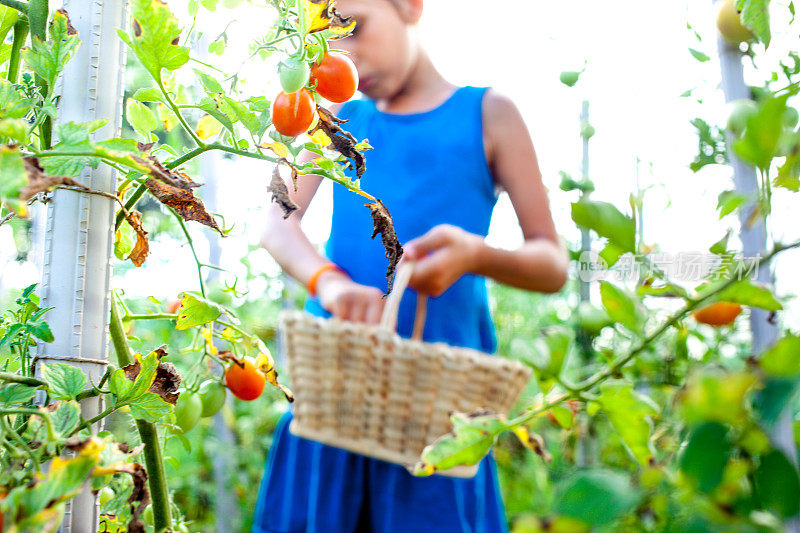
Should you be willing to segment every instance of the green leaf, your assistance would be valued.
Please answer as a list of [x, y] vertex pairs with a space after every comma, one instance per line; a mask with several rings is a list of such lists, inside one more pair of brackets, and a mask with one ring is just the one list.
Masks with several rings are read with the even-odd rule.
[[788, 95], [777, 97], [770, 97], [760, 102], [758, 112], [749, 117], [745, 131], [741, 138], [734, 142], [733, 147], [739, 157], [765, 171], [769, 170], [772, 159], [776, 156], [776, 151], [783, 128], [783, 121]]
[[571, 429], [574, 422], [573, 411], [566, 405], [562, 403], [553, 406], [550, 411], [558, 424], [565, 429]]
[[41, 365], [41, 377], [48, 384], [50, 397], [54, 399], [60, 399], [73, 400], [81, 392], [86, 388], [88, 380], [86, 375], [79, 369], [75, 367], [60, 363], [49, 363]]
[[26, 48], [21, 51], [22, 58], [26, 65], [37, 74], [44, 78], [48, 85], [52, 89], [59, 74], [74, 54], [80, 43], [77, 33], [70, 24], [65, 12], [59, 10], [54, 13], [49, 29], [49, 40], [45, 42], [40, 41], [36, 36], [32, 38], [32, 48]]
[[694, 58], [700, 62], [706, 62], [710, 60], [710, 57], [704, 53], [698, 50], [689, 47], [689, 51]]
[[123, 403], [123, 399], [127, 399], [133, 387], [133, 382], [126, 378], [124, 370], [120, 368], [113, 372], [108, 382], [109, 384], [109, 391], [118, 398], [117, 403]]
[[565, 326], [554, 325], [541, 329], [542, 337], [537, 341], [538, 348], [537, 352], [542, 356], [539, 361], [531, 361], [532, 365], [537, 369], [536, 376], [540, 386], [542, 393], [546, 394], [555, 384], [560, 376], [574, 338], [574, 330]]
[[744, 279], [733, 284], [724, 290], [717, 294], [717, 301], [726, 301], [743, 305], [760, 308], [769, 311], [777, 311], [783, 309], [782, 305], [775, 297], [770, 289], [765, 285], [749, 279]]
[[754, 411], [758, 414], [758, 418], [761, 425], [766, 431], [771, 431], [782, 412], [790, 405], [800, 389], [800, 380], [788, 378], [767, 378], [762, 388], [755, 393], [753, 400], [753, 405]]
[[55, 431], [60, 435], [65, 438], [77, 428], [78, 428], [81, 422], [81, 413], [79, 404], [74, 401], [62, 401], [51, 415]]
[[741, 21], [744, 26], [753, 32], [764, 45], [768, 47], [771, 40], [771, 36], [769, 16], [769, 0], [736, 0], [736, 7], [740, 14]]
[[134, 385], [130, 392], [129, 400], [132, 401], [146, 394], [153, 383], [158, 368], [159, 358], [156, 352], [152, 352], [140, 360], [141, 367], [139, 373], [135, 378]]
[[733, 191], [724, 191], [718, 195], [718, 202], [717, 209], [720, 213], [720, 219], [731, 213], [748, 199], [747, 195]]
[[224, 93], [225, 91], [221, 85], [214, 77], [194, 68], [194, 71], [204, 88], [206, 92], [211, 94], [218, 93]]
[[633, 332], [637, 333], [641, 333], [643, 319], [640, 310], [638, 301], [632, 296], [622, 289], [606, 281], [601, 281], [600, 286], [601, 300], [606, 311], [612, 320], [623, 325]]
[[131, 34], [119, 31], [120, 37], [129, 45], [140, 60], [145, 68], [157, 82], [161, 83], [161, 69], [166, 69], [172, 71], [179, 68], [189, 61], [189, 52], [188, 48], [178, 45], [181, 31], [176, 18], [171, 13], [167, 4], [157, 0], [134, 0], [131, 7], [132, 23], [133, 28]]
[[158, 121], [152, 110], [146, 105], [136, 100], [129, 98], [126, 103], [126, 119], [136, 132], [140, 134], [147, 143], [151, 140], [151, 132], [158, 127]]
[[756, 496], [763, 506], [774, 510], [783, 517], [791, 517], [800, 512], [800, 481], [796, 468], [780, 450], [773, 450], [761, 458], [760, 463], [754, 474]]
[[32, 104], [32, 100], [24, 95], [19, 86], [12, 84], [4, 79], [0, 78], [0, 119], [19, 119], [23, 118], [30, 112]]
[[731, 233], [729, 229], [724, 236], [718, 241], [713, 244], [708, 250], [712, 253], [718, 255], [724, 254], [727, 250], [728, 243]]
[[131, 414], [134, 418], [144, 420], [155, 423], [160, 421], [169, 415], [173, 410], [173, 406], [165, 401], [155, 393], [147, 391], [144, 395], [129, 403]]
[[693, 431], [685, 448], [680, 458], [680, 468], [684, 475], [694, 483], [699, 491], [707, 493], [717, 487], [722, 480], [724, 470], [731, 452], [731, 445], [727, 437], [728, 429], [720, 423], [710, 422], [699, 426]]
[[245, 128], [256, 136], [258, 134], [259, 126], [259, 120], [245, 105], [226, 96], [225, 101], [232, 110], [235, 118], [242, 122]]
[[123, 220], [123, 221], [115, 235], [114, 250], [115, 257], [120, 260], [125, 260], [133, 249], [137, 241], [137, 234], [127, 221]]
[[576, 518], [594, 527], [603, 526], [609, 524], [634, 508], [639, 500], [639, 495], [626, 476], [612, 471], [596, 469], [579, 471], [559, 483], [556, 489], [555, 506], [554, 510], [561, 514]]
[[584, 200], [572, 204], [572, 218], [577, 225], [596, 231], [599, 236], [606, 238], [626, 252], [635, 252], [635, 228], [634, 221], [629, 217], [621, 213], [616, 207], [609, 203]]
[[22, 119], [9, 119], [0, 119], [0, 137], [7, 137], [18, 142], [27, 144], [28, 140], [28, 123]]
[[689, 425], [709, 421], [713, 421], [735, 425], [742, 423], [748, 416], [744, 399], [757, 380], [753, 374], [742, 372], [734, 372], [723, 374], [712, 372], [698, 372], [691, 377], [685, 389], [681, 395], [681, 407], [684, 419]]
[[25, 187], [28, 183], [27, 175], [23, 159], [19, 150], [16, 146], [9, 146], [5, 145], [0, 147], [0, 203], [5, 202], [9, 202], [10, 207], [19, 213], [24, 207], [19, 200], [20, 190]]
[[477, 464], [489, 451], [499, 434], [510, 428], [504, 418], [498, 415], [490, 414], [466, 414], [457, 412], [452, 414], [450, 418], [453, 425], [453, 432], [440, 437], [424, 449], [421, 455], [421, 462], [415, 468], [414, 475], [428, 475], [435, 471], [446, 470], [456, 466]]
[[652, 430], [652, 424], [650, 417], [658, 414], [658, 410], [655, 404], [647, 397], [633, 390], [631, 384], [617, 383], [606, 383], [601, 386], [601, 392], [597, 401], [614, 428], [633, 455], [640, 464], [647, 465], [653, 457], [654, 452], [650, 442], [650, 437]]
[[759, 359], [759, 364], [766, 374], [773, 376], [785, 377], [800, 374], [800, 337], [792, 335], [787, 335], [779, 340], [768, 349], [762, 353]]
[[46, 322], [38, 322], [34, 323], [27, 324], [27, 330], [36, 337], [45, 342], [53, 342], [54, 338], [51, 330], [49, 326]]
[[3, 42], [10, 29], [12, 28], [18, 19], [19, 15], [19, 11], [11, 7], [5, 6], [0, 6], [0, 42]]
[[138, 101], [143, 102], [151, 102], [166, 103], [166, 102], [162, 93], [159, 89], [153, 88], [140, 88], [133, 94], [132, 98]]
[[23, 404], [29, 402], [35, 396], [36, 388], [17, 383], [9, 383], [0, 387], [0, 404]]
[[181, 298], [181, 304], [178, 312], [179, 316], [176, 323], [176, 330], [182, 330], [187, 329], [195, 326], [209, 323], [214, 321], [224, 313], [225, 309], [219, 305], [198, 295], [188, 292], [184, 292]]

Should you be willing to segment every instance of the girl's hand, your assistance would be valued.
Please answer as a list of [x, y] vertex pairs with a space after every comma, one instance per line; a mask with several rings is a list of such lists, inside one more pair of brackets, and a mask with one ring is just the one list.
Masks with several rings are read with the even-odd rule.
[[443, 224], [435, 227], [425, 234], [404, 244], [403, 261], [413, 260], [417, 262], [408, 286], [424, 294], [439, 296], [463, 275], [476, 269], [479, 261], [481, 251], [484, 246], [483, 238], [452, 225]]
[[380, 322], [384, 304], [383, 294], [379, 289], [359, 284], [340, 272], [332, 271], [323, 274], [317, 283], [317, 292], [321, 305], [335, 317], [345, 320], [376, 325]]

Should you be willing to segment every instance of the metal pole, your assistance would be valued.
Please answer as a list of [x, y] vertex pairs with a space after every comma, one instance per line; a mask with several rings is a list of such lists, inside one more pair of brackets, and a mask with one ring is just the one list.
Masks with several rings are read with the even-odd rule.
[[[55, 338], [54, 343], [41, 345], [37, 353], [37, 372], [39, 363], [57, 361], [76, 366], [88, 374], [96, 384], [103, 375], [107, 363], [111, 265], [115, 203], [109, 198], [66, 190], [56, 190], [46, 205], [45, 231], [41, 235], [42, 307], [54, 307], [47, 316]], [[128, 1], [64, 0], [64, 7], [81, 40], [81, 46], [66, 68], [56, 91], [60, 95], [58, 123], [83, 122], [104, 118], [111, 120], [94, 134], [98, 140], [118, 136], [121, 128], [125, 49], [115, 30], [126, 27]], [[69, 502], [61, 529], [62, 533], [88, 533], [98, 531], [98, 505], [87, 486], [78, 496]], [[86, 168], [78, 179], [95, 190], [116, 193], [116, 175], [110, 167], [102, 165], [96, 169]], [[99, 397], [82, 401], [82, 415], [88, 419], [104, 409]]]
[[[741, 53], [738, 47], [728, 44], [718, 35], [718, 49], [721, 71], [721, 83], [726, 102], [751, 98], [750, 92], [744, 81]], [[750, 202], [739, 213], [742, 250], [744, 258], [754, 258], [765, 253], [767, 246], [767, 231], [763, 217], [755, 217], [754, 222], [748, 226], [748, 221], [756, 206], [755, 202]], [[744, 194], [749, 197], [755, 197], [759, 194], [756, 170], [739, 159], [731, 148], [736, 137], [728, 130], [726, 136], [730, 164], [733, 170], [733, 179], [736, 191]], [[771, 431], [770, 436], [773, 445], [780, 450], [797, 466], [797, 450], [794, 442], [792, 405], [788, 402]], [[753, 354], [756, 355], [775, 342], [778, 336], [778, 326], [768, 320], [769, 314], [765, 310], [750, 308], [750, 322]], [[760, 264], [756, 275], [758, 281], [769, 285], [773, 284], [772, 275], [768, 265]], [[800, 532], [800, 525], [795, 518], [786, 525], [791, 532]]]

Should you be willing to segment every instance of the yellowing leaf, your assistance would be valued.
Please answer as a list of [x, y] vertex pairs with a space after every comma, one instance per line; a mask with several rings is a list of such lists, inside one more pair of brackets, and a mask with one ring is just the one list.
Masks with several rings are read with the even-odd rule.
[[168, 108], [163, 104], [159, 103], [157, 107], [158, 116], [164, 128], [167, 132], [171, 131], [178, 123], [179, 121], [175, 114]]
[[205, 327], [201, 329], [201, 334], [205, 340], [208, 351], [211, 355], [218, 355], [218, 350], [213, 342], [213, 335], [211, 327]]
[[278, 142], [268, 143], [262, 144], [262, 147], [267, 148], [274, 152], [278, 157], [285, 158], [288, 156], [289, 152], [288, 148], [282, 143]]
[[325, 30], [329, 30], [328, 39], [334, 39], [343, 37], [349, 35], [355, 27], [356, 23], [351, 17], [342, 17], [335, 9], [336, 0], [301, 0], [304, 5], [306, 18], [305, 23], [308, 33], [312, 33]]
[[332, 142], [330, 138], [322, 129], [318, 129], [310, 136], [312, 141], [317, 144], [321, 146], [329, 146]]
[[222, 128], [222, 124], [209, 114], [205, 114], [198, 122], [196, 132], [200, 139], [205, 140], [219, 133]]

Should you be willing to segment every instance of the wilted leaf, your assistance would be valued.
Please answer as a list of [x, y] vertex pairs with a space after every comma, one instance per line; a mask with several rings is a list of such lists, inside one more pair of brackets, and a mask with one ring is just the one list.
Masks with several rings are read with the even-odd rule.
[[125, 217], [125, 219], [135, 232], [136, 236], [136, 242], [128, 257], [136, 267], [140, 267], [144, 262], [149, 252], [149, 246], [147, 236], [148, 232], [144, 230], [141, 220], [141, 213], [135, 210], [129, 212]]
[[49, 176], [45, 174], [43, 169], [35, 157], [24, 157], [24, 164], [28, 181], [28, 185], [24, 187], [20, 190], [20, 199], [26, 201], [35, 195], [57, 185], [64, 185], [78, 187], [86, 190], [90, 190], [87, 186], [68, 177]]
[[546, 448], [543, 438], [538, 434], [530, 432], [526, 426], [518, 426], [512, 430], [524, 447], [533, 451], [538, 455], [546, 462], [550, 462], [553, 458]]
[[275, 202], [279, 205], [283, 212], [283, 218], [286, 219], [295, 211], [299, 209], [299, 207], [291, 198], [285, 183], [280, 175], [279, 169], [280, 165], [276, 163], [270, 183], [267, 190], [272, 194], [271, 201]]
[[364, 204], [370, 209], [374, 227], [372, 238], [380, 233], [382, 237], [382, 243], [386, 252], [386, 256], [389, 261], [386, 274], [387, 284], [387, 290], [385, 295], [388, 295], [392, 290], [394, 276], [396, 268], [403, 254], [402, 246], [397, 238], [393, 225], [392, 217], [382, 202], [378, 199], [376, 203], [372, 203]]
[[309, 33], [314, 33], [319, 31], [328, 30], [326, 37], [328, 40], [341, 38], [350, 34], [356, 25], [356, 21], [349, 17], [342, 17], [335, 8], [335, 0], [301, 0], [305, 5], [305, 10], [307, 19], [304, 23]]
[[[356, 147], [358, 142], [351, 134], [338, 126], [349, 121], [340, 119], [324, 108], [318, 105], [317, 109], [319, 116], [319, 120], [317, 126], [309, 132], [313, 136], [319, 130], [323, 131], [331, 141], [333, 148], [345, 157], [351, 160], [355, 165], [356, 176], [360, 178], [366, 170], [366, 158]], [[353, 169], [353, 163], [349, 166]]]
[[[144, 359], [146, 372], [152, 372], [152, 377], [147, 391], [156, 395], [171, 405], [175, 405], [177, 401], [178, 395], [177, 391], [181, 381], [181, 377], [172, 363], [160, 361], [168, 353], [162, 348], [158, 348], [152, 352]], [[122, 368], [124, 375], [130, 381], [138, 381], [142, 367], [139, 358], [134, 362]], [[152, 370], [153, 361], [157, 361], [157, 366]], [[141, 379], [150, 379], [146, 375]], [[140, 385], [139, 390], [143, 389]]]
[[189, 220], [196, 221], [209, 227], [217, 231], [223, 235], [215, 220], [208, 214], [203, 203], [199, 198], [195, 197], [191, 190], [179, 188], [156, 180], [152, 178], [148, 178], [145, 182], [146, 187], [160, 202], [175, 210], [184, 220]]

